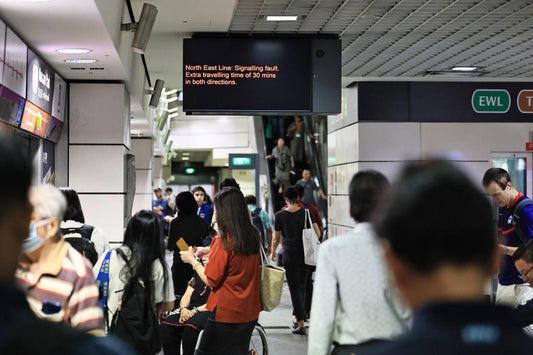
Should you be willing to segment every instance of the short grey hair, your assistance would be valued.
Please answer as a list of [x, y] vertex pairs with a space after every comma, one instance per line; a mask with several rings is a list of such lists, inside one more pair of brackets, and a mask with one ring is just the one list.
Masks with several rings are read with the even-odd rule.
[[62, 221], [67, 207], [67, 203], [65, 198], [62, 193], [58, 189], [51, 185], [47, 184], [48, 185], [41, 185], [33, 186], [30, 190], [30, 201], [36, 214], [43, 219], [53, 217], [57, 218], [58, 221]]

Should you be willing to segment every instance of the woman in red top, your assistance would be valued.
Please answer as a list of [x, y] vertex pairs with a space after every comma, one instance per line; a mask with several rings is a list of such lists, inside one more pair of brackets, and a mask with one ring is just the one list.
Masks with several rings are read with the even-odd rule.
[[196, 261], [192, 249], [180, 253], [183, 261], [192, 265], [202, 280], [212, 288], [206, 308], [214, 313], [206, 323], [199, 349], [199, 354], [218, 354], [247, 355], [251, 334], [256, 323], [262, 307], [260, 299], [260, 258], [259, 253], [260, 241], [259, 232], [251, 223], [244, 197], [239, 189], [232, 187], [225, 187], [215, 197], [216, 218], [220, 235], [214, 238], [210, 246], [209, 264], [204, 268], [200, 262]]

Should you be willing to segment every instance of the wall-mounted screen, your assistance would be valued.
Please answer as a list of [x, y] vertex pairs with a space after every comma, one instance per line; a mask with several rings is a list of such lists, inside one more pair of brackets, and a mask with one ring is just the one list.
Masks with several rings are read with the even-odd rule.
[[48, 113], [52, 113], [53, 92], [55, 79], [55, 74], [51, 67], [50, 67], [33, 52], [32, 50], [28, 49], [28, 62], [27, 85], [27, 92], [26, 99], [42, 109], [43, 110]]
[[45, 138], [51, 118], [51, 116], [47, 113], [35, 105], [28, 101], [26, 101], [24, 112], [22, 117], [21, 128], [25, 130], [35, 134], [41, 137]]
[[[238, 114], [255, 113], [323, 113], [340, 111], [340, 41], [335, 38], [326, 39], [306, 38], [231, 38], [226, 37], [208, 38], [200, 38], [184, 39], [183, 55], [183, 104], [185, 113], [234, 113]], [[316, 105], [321, 102], [315, 98], [315, 91], [322, 87], [322, 81], [328, 81], [333, 88], [333, 96], [339, 96], [328, 101], [329, 107]]]

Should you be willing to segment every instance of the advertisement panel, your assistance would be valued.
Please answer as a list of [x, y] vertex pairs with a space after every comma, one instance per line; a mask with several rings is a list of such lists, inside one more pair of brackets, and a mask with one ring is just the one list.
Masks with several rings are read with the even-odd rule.
[[67, 84], [56, 72], [55, 77], [54, 88], [53, 93], [52, 116], [64, 123], [64, 119], [66, 110], [66, 90]]
[[51, 118], [51, 116], [27, 100], [25, 106], [21, 124], [21, 128], [37, 135], [44, 138], [46, 135]]
[[31, 50], [28, 48], [27, 92], [26, 99], [48, 113], [52, 113], [52, 104], [55, 75], [54, 71]]
[[52, 143], [47, 141], [43, 141], [42, 152], [42, 156], [41, 163], [42, 161], [41, 178], [41, 184], [55, 184], [55, 145]]
[[26, 98], [26, 81], [27, 59], [27, 47], [25, 43], [7, 27], [6, 33], [5, 54], [3, 80], [2, 85], [13, 91], [22, 98]]
[[6, 30], [6, 26], [0, 19], [0, 84], [2, 83], [3, 77], [4, 67], [3, 63], [5, 62], [5, 46]]

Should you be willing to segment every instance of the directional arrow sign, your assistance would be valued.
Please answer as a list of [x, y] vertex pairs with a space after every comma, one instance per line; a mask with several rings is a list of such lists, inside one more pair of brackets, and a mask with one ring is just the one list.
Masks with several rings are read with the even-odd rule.
[[505, 113], [509, 111], [511, 101], [509, 92], [507, 90], [493, 89], [479, 89], [475, 90], [472, 96], [472, 106], [475, 112], [480, 113]]

